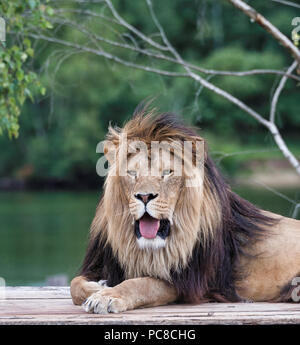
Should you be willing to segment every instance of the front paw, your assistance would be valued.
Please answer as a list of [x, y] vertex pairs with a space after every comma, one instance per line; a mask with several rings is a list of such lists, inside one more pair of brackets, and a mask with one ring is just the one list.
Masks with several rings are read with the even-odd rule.
[[114, 313], [119, 313], [127, 310], [128, 309], [126, 301], [120, 296], [115, 294], [112, 288], [105, 288], [98, 292], [94, 293], [83, 303], [83, 307], [86, 312], [101, 314]]

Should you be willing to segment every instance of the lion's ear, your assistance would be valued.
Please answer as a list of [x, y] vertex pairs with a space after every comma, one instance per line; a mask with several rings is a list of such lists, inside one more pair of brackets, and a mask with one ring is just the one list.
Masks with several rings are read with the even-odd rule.
[[103, 152], [109, 163], [112, 164], [115, 162], [116, 158], [117, 149], [114, 143], [109, 140], [105, 140], [103, 143]]

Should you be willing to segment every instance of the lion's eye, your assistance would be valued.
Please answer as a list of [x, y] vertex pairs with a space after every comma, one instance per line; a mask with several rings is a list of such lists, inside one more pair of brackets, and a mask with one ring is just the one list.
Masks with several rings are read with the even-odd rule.
[[133, 177], [136, 177], [137, 176], [137, 172], [133, 170], [129, 170], [127, 171], [128, 175], [129, 175]]
[[167, 170], [163, 170], [162, 175], [164, 177], [171, 175], [171, 174], [173, 171], [169, 169], [165, 169]]

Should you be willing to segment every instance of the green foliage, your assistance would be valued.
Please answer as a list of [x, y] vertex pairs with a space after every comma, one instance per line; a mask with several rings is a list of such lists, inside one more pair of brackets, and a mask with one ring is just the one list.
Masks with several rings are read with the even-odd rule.
[[[80, 53], [58, 45], [40, 42], [35, 45], [34, 70], [29, 66], [30, 54], [21, 66], [24, 76], [19, 73], [20, 80], [13, 78], [18, 85], [24, 82], [25, 76], [39, 68], [46, 72], [31, 80], [39, 81], [48, 92], [42, 97], [32, 89], [33, 83], [26, 86], [35, 97], [36, 103], [25, 101], [20, 119], [20, 134], [18, 140], [9, 140], [4, 136], [0, 137], [0, 176], [9, 176], [37, 181], [54, 181], [77, 184], [88, 181], [95, 185], [99, 181], [95, 169], [99, 155], [95, 153], [97, 143], [104, 138], [109, 122], [120, 125], [131, 115], [136, 105], [147, 97], [156, 97], [156, 103], [162, 111], [173, 111], [183, 117], [186, 122], [198, 126], [214, 152], [230, 153], [236, 151], [276, 148], [265, 129], [253, 119], [231, 103], [209, 91], [201, 88], [190, 79], [164, 77], [126, 67], [89, 53]], [[187, 60], [197, 65], [218, 70], [229, 70], [240, 71], [259, 68], [282, 69], [290, 65], [291, 59], [283, 48], [261, 28], [248, 20], [246, 16], [225, 2], [208, 0], [192, 3], [188, 6], [181, 0], [153, 1], [155, 10], [171, 42]], [[267, 118], [270, 104], [270, 92], [279, 81], [279, 77], [272, 75], [255, 75], [246, 77], [213, 76], [211, 82], [236, 96]], [[299, 93], [294, 81], [289, 81], [279, 100], [276, 120], [286, 139], [290, 139], [289, 145], [294, 143], [293, 152], [300, 152], [296, 145], [300, 130], [299, 109]], [[115, 6], [128, 21], [149, 35], [157, 31], [148, 13], [144, 1], [114, 1]], [[290, 25], [295, 12], [283, 6], [279, 12], [275, 3], [271, 6], [256, 0], [250, 3], [288, 35], [294, 27]], [[181, 72], [180, 66], [150, 59], [139, 54], [101, 43], [102, 47], [133, 62]], [[88, 26], [91, 31], [115, 39], [113, 30], [121, 28], [97, 18], [91, 19], [70, 12], [68, 18]], [[233, 175], [243, 163], [245, 159], [258, 157], [254, 155], [236, 155], [220, 161], [228, 174]], [[57, 38], [87, 44], [83, 35], [71, 27], [56, 28], [55, 34]], [[71, 2], [64, 2], [64, 7], [97, 11], [109, 16], [109, 11], [101, 12], [101, 4], [71, 5]], [[262, 159], [272, 156], [265, 151]], [[35, 10], [42, 6], [34, 1]], [[18, 46], [22, 52], [28, 48]], [[281, 158], [280, 152], [272, 152]], [[54, 13], [47, 10], [48, 17]], [[154, 34], [152, 38], [159, 40]]]
[[21, 108], [27, 98], [33, 101], [33, 93], [37, 91], [45, 95], [45, 89], [39, 82], [36, 74], [28, 68], [28, 60], [34, 56], [34, 51], [32, 47], [31, 42], [27, 36], [28, 28], [33, 26], [37, 29], [46, 29], [51, 28], [50, 22], [45, 19], [45, 13], [51, 13], [51, 8], [43, 4], [38, 0], [2, 0], [0, 6], [0, 16], [5, 20], [7, 37], [11, 34], [16, 35], [17, 39], [7, 38], [7, 42], [0, 42], [0, 136], [6, 130], [10, 138], [17, 137], [19, 132], [19, 127], [18, 118], [20, 114]]

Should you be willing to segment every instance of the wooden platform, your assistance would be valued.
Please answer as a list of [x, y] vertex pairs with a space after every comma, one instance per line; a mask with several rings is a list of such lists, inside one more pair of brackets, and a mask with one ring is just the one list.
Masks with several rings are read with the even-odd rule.
[[120, 314], [99, 315], [86, 313], [80, 306], [74, 306], [71, 300], [68, 287], [6, 287], [5, 294], [0, 301], [0, 324], [61, 324], [65, 325], [84, 324], [104, 324], [109, 325], [126, 324], [130, 325], [145, 324], [157, 325], [194, 324], [294, 324], [300, 324], [300, 304], [294, 304], [248, 303], [228, 304], [214, 303], [195, 305], [174, 305], [152, 308], [148, 308], [130, 311]]

